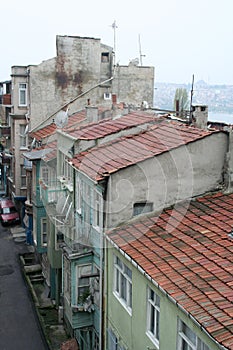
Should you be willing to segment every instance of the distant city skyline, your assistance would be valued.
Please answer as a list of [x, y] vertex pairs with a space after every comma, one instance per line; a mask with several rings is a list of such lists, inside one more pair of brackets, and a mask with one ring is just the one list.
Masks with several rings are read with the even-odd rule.
[[[233, 24], [232, 20], [233, 6], [232, 0], [224, 0], [220, 2], [216, 0], [198, 0], [194, 2], [189, 0], [146, 0], [140, 5], [134, 1], [124, 1], [120, 0], [111, 6], [103, 0], [87, 2], [79, 2], [71, 0], [52, 2], [44, 0], [33, 3], [28, 0], [13, 0], [1, 3], [1, 40], [0, 77], [1, 81], [10, 79], [11, 65], [35, 65], [56, 56], [56, 35], [64, 35], [93, 37], [101, 39], [102, 43], [116, 48], [116, 63], [127, 65], [131, 59], [137, 58], [142, 60], [142, 65], [155, 67], [155, 82], [191, 83], [193, 73], [196, 81], [203, 80], [210, 84], [224, 84], [233, 85], [233, 74], [231, 74], [233, 58], [232, 40], [233, 34]], [[116, 20], [116, 27], [112, 26]]]

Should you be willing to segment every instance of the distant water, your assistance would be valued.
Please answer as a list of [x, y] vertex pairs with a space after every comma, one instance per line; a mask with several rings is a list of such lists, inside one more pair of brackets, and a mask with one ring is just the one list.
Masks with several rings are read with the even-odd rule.
[[228, 124], [233, 124], [233, 112], [232, 114], [228, 113], [214, 112], [208, 112], [208, 119], [209, 121], [213, 121], [224, 122]]

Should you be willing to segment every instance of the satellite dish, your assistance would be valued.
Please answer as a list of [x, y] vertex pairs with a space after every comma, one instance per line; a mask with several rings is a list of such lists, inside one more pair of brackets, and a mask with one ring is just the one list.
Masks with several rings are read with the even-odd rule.
[[68, 121], [68, 109], [65, 111], [62, 110], [60, 111], [56, 114], [55, 120], [54, 120], [57, 127], [62, 128], [66, 125], [67, 125]]

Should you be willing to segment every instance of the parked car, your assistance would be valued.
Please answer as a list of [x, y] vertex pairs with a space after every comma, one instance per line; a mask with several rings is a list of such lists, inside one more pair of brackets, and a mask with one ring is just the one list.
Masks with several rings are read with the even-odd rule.
[[2, 224], [2, 225], [13, 224], [18, 224], [20, 221], [20, 217], [12, 200], [6, 198], [2, 198], [0, 202], [0, 220]]

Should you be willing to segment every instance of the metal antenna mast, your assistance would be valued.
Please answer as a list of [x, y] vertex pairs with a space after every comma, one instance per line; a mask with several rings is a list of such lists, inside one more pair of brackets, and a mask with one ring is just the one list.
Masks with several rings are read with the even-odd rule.
[[143, 65], [142, 61], [142, 57], [143, 57], [147, 56], [143, 54], [142, 55], [141, 46], [140, 33], [139, 36], [139, 48], [140, 62], [141, 67]]
[[190, 110], [189, 123], [193, 122], [192, 121], [192, 107], [193, 93], [194, 79], [194, 75], [193, 73], [192, 80], [191, 94], [190, 103]]
[[116, 28], [118, 28], [116, 24], [116, 20], [115, 19], [112, 25], [112, 26], [114, 33], [114, 49], [113, 56], [114, 60], [113, 61], [113, 65], [115, 65], [116, 57]]

